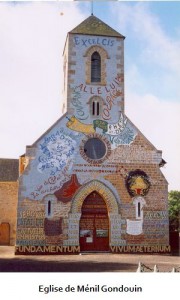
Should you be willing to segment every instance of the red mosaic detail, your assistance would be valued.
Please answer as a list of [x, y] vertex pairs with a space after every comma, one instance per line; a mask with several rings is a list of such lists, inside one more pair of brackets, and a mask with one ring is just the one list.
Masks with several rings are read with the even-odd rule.
[[58, 200], [64, 202], [62, 203], [66, 203], [69, 202], [72, 198], [72, 197], [77, 190], [81, 187], [81, 185], [78, 181], [76, 174], [72, 174], [71, 179], [64, 184], [61, 189], [57, 190], [54, 194], [56, 196]]

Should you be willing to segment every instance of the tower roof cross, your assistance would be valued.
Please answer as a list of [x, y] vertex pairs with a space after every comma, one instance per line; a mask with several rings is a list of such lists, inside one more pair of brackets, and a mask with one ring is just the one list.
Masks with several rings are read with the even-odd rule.
[[93, 1], [93, 0], [91, 2], [91, 15], [93, 15], [93, 13], [94, 5], [92, 4], [94, 4]]

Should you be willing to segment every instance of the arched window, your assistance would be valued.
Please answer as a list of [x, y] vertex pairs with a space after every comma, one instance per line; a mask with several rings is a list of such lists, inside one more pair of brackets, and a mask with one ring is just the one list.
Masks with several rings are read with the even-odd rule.
[[48, 216], [51, 216], [51, 201], [49, 199], [48, 204]]
[[89, 47], [86, 51], [84, 55], [85, 59], [85, 70], [86, 80], [86, 84], [98, 83], [100, 85], [106, 85], [107, 83], [107, 76], [106, 72], [107, 64], [107, 59], [109, 59], [110, 58], [107, 51], [102, 47], [96, 45]]
[[90, 106], [90, 110], [91, 116], [92, 117], [96, 118], [101, 116], [103, 103], [103, 99], [101, 97], [97, 96], [92, 96], [94, 97], [91, 97], [87, 104], [91, 105]]
[[43, 199], [45, 207], [45, 217], [49, 219], [52, 219], [54, 215], [54, 210], [57, 203], [57, 199], [55, 195], [53, 194], [47, 194]]
[[91, 59], [91, 82], [101, 82], [101, 57], [97, 51], [96, 51], [92, 54]]
[[99, 101], [95, 100], [97, 101], [93, 101], [92, 104], [92, 115], [95, 116], [99, 116], [100, 112], [100, 106]]
[[137, 217], [140, 218], [141, 216], [141, 202], [138, 202], [137, 213]]
[[146, 203], [143, 197], [139, 196], [134, 198], [133, 203], [135, 206], [136, 215], [136, 219], [143, 219], [143, 208], [146, 204]]

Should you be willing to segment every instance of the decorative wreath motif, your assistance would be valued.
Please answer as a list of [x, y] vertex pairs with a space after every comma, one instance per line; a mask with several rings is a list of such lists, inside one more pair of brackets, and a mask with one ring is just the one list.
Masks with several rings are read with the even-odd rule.
[[133, 197], [138, 195], [145, 196], [149, 192], [150, 186], [151, 185], [149, 179], [147, 175], [144, 171], [138, 169], [130, 172], [129, 173], [126, 180], [126, 187], [130, 195], [131, 196]]

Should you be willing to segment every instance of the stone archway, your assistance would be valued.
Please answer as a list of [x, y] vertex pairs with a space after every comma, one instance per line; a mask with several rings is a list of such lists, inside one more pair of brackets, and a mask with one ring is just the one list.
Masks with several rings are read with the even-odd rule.
[[120, 226], [125, 223], [125, 220], [122, 220], [119, 212], [118, 205], [116, 197], [109, 187], [108, 188], [105, 184], [98, 180], [94, 180], [89, 182], [80, 188], [74, 196], [72, 203], [71, 212], [69, 213], [68, 228], [68, 240], [63, 245], [68, 245], [79, 246], [79, 224], [81, 216], [81, 209], [84, 201], [87, 197], [89, 195], [94, 191], [98, 193], [103, 199], [106, 204], [110, 223], [109, 228], [110, 238], [109, 242], [109, 246], [125, 245], [125, 242], [121, 238], [122, 231]]
[[118, 206], [116, 198], [112, 191], [103, 183], [98, 180], [93, 180], [88, 183], [80, 188], [77, 193], [74, 197], [72, 205], [71, 213], [81, 213], [81, 208], [84, 200], [91, 192], [95, 191], [99, 193], [103, 198], [107, 206], [108, 210], [108, 212], [114, 214], [118, 214]]

